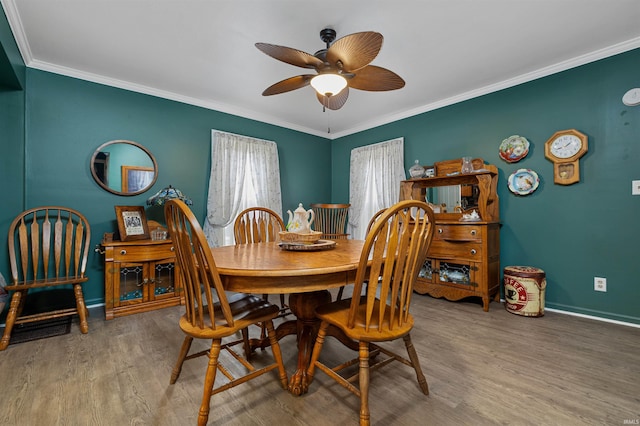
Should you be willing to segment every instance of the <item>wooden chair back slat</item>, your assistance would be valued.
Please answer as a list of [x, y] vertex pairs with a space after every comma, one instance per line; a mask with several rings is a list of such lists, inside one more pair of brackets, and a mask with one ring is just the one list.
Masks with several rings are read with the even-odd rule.
[[61, 255], [63, 232], [63, 223], [60, 217], [60, 213], [58, 210], [58, 214], [54, 226], [54, 258], [56, 274], [58, 276], [59, 267], [61, 260]]
[[[169, 234], [174, 244], [176, 252], [176, 259], [181, 269], [184, 282], [186, 317], [192, 326], [200, 328], [211, 328], [215, 330], [218, 326], [233, 327], [234, 321], [218, 272], [205, 236], [196, 218], [184, 202], [176, 199], [165, 203], [165, 217]], [[224, 322], [218, 325], [216, 319], [214, 292], [217, 298]]]
[[[426, 203], [414, 200], [401, 202], [381, 213], [373, 223], [365, 241], [355, 280], [353, 294], [362, 294], [362, 289], [366, 286], [363, 298], [352, 298], [347, 325], [350, 329], [355, 326], [358, 312], [362, 303], [366, 303], [365, 312], [365, 330], [369, 332], [374, 318], [378, 318], [377, 329], [384, 334], [386, 326], [388, 332], [405, 324], [409, 318], [409, 310], [413, 288], [419, 271], [427, 256], [427, 251], [433, 237], [434, 218], [433, 213]], [[374, 312], [376, 298], [382, 302], [378, 304], [378, 311]]]
[[[47, 210], [45, 213], [45, 217], [42, 223], [42, 248], [43, 256], [44, 276], [47, 277], [48, 273], [49, 260], [51, 245], [51, 224]], [[32, 233], [32, 235], [36, 235], [36, 233]], [[55, 248], [55, 242], [54, 245]]]
[[58, 270], [62, 270], [63, 275], [73, 275], [73, 272], [70, 273], [71, 262], [73, 250], [73, 230], [74, 226], [72, 222], [68, 220], [65, 227], [66, 229], [64, 237], [64, 245], [59, 248], [63, 251], [64, 264], [56, 264]]
[[236, 244], [244, 244], [262, 242], [271, 242], [279, 240], [279, 232], [284, 231], [285, 227], [284, 222], [276, 212], [264, 207], [251, 207], [241, 212], [237, 217], [234, 223], [234, 236]]
[[323, 232], [323, 238], [328, 239], [345, 239], [349, 237], [346, 231], [348, 212], [350, 204], [340, 203], [311, 203], [311, 208], [314, 212], [315, 218], [312, 227], [314, 230]]
[[[28, 276], [29, 260], [30, 260], [27, 227], [25, 224], [23, 217], [17, 230], [19, 249], [19, 259], [22, 276]], [[12, 246], [12, 241], [11, 239], [9, 245], [10, 261], [11, 265], [16, 265], [16, 268], [12, 268], [12, 280], [14, 283], [18, 281], [19, 274], [18, 270], [18, 266], [16, 262], [16, 254]], [[9, 233], [9, 238], [11, 238], [11, 233]]]
[[[34, 215], [33, 220], [31, 227], [31, 248], [32, 270], [33, 276], [36, 277], [38, 273], [38, 268], [40, 256], [39, 243], [39, 232], [40, 227], [38, 221], [37, 223], [36, 218]], [[45, 270], [44, 277], [47, 278], [48, 276], [48, 269], [44, 268]]]
[[77, 277], [77, 274], [80, 269], [84, 270], [86, 267], [86, 259], [82, 259], [82, 251], [79, 249], [82, 245], [82, 241], [85, 229], [82, 223], [78, 223], [76, 229], [74, 245], [75, 248], [74, 253], [74, 264], [80, 266], [80, 268], [74, 270], [74, 276]]

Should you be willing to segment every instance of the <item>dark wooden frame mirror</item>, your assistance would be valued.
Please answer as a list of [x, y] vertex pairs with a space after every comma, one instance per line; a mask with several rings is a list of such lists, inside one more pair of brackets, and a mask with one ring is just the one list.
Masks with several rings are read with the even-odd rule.
[[[90, 168], [92, 176], [98, 185], [107, 191], [117, 195], [130, 196], [137, 195], [145, 192], [151, 188], [157, 180], [158, 172], [158, 166], [155, 158], [151, 152], [145, 147], [139, 143], [127, 140], [114, 140], [105, 143], [98, 147], [92, 156], [90, 162]], [[121, 178], [123, 169], [131, 170], [136, 169], [145, 171], [146, 176], [151, 176], [151, 179], [146, 179], [146, 184], [138, 189], [137, 185], [134, 190], [130, 191], [127, 187], [123, 187]], [[123, 160], [122, 156], [114, 155], [110, 155], [117, 150], [129, 150], [132, 160]], [[115, 180], [108, 177], [117, 177]], [[147, 173], [152, 170], [151, 174]]]

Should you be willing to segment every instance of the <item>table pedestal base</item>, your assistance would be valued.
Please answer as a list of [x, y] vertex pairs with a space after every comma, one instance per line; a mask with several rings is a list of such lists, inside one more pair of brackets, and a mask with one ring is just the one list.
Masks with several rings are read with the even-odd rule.
[[[290, 377], [288, 389], [291, 393], [298, 396], [307, 393], [309, 384], [306, 373], [310, 360], [313, 348], [320, 324], [320, 322], [315, 315], [315, 309], [320, 306], [331, 302], [331, 294], [326, 290], [311, 292], [289, 294], [289, 306], [296, 319], [283, 322], [276, 329], [276, 337], [278, 341], [286, 336], [295, 334], [297, 338], [298, 353], [297, 368], [294, 374]], [[327, 332], [327, 336], [333, 336], [346, 346], [358, 352], [358, 344], [347, 337], [337, 328], [330, 326]], [[263, 339], [251, 339], [250, 343], [252, 351], [258, 348], [264, 349], [270, 345], [267, 337]]]
[[331, 295], [327, 290], [305, 293], [294, 293], [289, 296], [289, 305], [293, 314], [296, 316], [296, 330], [298, 350], [297, 371], [291, 376], [288, 387], [289, 391], [295, 395], [301, 395], [307, 392], [309, 383], [306, 372], [310, 360], [313, 347], [320, 323], [315, 314], [316, 307], [331, 302]]

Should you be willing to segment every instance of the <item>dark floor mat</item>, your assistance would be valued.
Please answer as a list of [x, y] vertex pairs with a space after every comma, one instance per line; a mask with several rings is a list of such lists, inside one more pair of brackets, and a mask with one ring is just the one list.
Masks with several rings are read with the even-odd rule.
[[58, 336], [70, 333], [72, 319], [71, 315], [66, 317], [47, 320], [30, 323], [14, 325], [9, 342], [10, 345], [56, 336]]

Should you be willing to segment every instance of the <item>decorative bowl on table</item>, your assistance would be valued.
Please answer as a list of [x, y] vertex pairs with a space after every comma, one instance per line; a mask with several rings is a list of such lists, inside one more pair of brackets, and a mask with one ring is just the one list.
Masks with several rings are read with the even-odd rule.
[[304, 233], [302, 233], [283, 231], [279, 233], [281, 241], [286, 242], [304, 243], [309, 244], [313, 244], [320, 240], [323, 233], [320, 231], [312, 231], [314, 230]]

